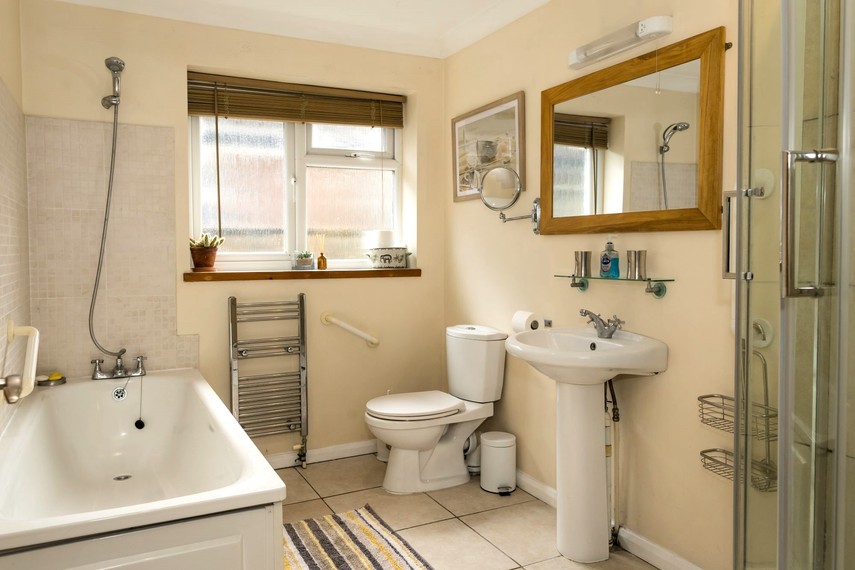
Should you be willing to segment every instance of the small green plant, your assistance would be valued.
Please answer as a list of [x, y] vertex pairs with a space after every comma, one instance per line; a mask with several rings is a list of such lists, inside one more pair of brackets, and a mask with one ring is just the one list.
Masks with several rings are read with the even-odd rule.
[[295, 257], [299, 259], [307, 259], [312, 257], [313, 255], [311, 251], [305, 250], [307, 251], [299, 251], [295, 252]]
[[206, 233], [202, 233], [199, 239], [190, 238], [189, 241], [190, 248], [208, 248], [217, 247], [224, 242], [224, 238], [216, 235], [210, 235]]

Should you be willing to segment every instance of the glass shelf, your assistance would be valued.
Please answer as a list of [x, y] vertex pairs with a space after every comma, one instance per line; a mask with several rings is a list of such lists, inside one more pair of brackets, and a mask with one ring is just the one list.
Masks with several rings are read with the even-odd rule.
[[574, 275], [557, 274], [555, 277], [571, 279], [571, 286], [577, 288], [581, 291], [587, 291], [589, 284], [589, 280], [597, 280], [630, 283], [646, 283], [645, 292], [653, 294], [655, 298], [660, 299], [664, 297], [667, 291], [666, 283], [676, 281], [672, 278], [649, 278], [645, 279], [609, 278], [596, 276], [578, 277]]

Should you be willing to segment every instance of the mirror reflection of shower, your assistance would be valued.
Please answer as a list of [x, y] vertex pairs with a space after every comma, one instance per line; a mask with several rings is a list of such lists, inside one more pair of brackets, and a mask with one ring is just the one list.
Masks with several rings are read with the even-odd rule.
[[660, 167], [660, 182], [665, 210], [669, 208], [668, 203], [667, 187], [665, 169], [665, 155], [670, 149], [669, 143], [673, 135], [678, 132], [682, 132], [688, 130], [690, 126], [688, 122], [680, 122], [672, 124], [665, 128], [662, 134], [662, 144], [658, 147], [658, 151]]
[[105, 65], [110, 71], [112, 75], [112, 94], [102, 98], [101, 103], [105, 109], [113, 108], [112, 149], [108, 182], [106, 203], [97, 269], [91, 300], [89, 314], [89, 331], [91, 340], [102, 353], [119, 359], [126, 352], [126, 348], [121, 348], [117, 351], [111, 351], [103, 347], [97, 340], [94, 330], [94, 314], [104, 258], [111, 202], [113, 190], [113, 183], [115, 167], [117, 138], [118, 112], [120, 100], [121, 74], [125, 66], [124, 61], [116, 57], [110, 57], [105, 60]]
[[111, 71], [113, 90], [112, 95], [104, 96], [101, 101], [102, 105], [105, 109], [109, 109], [114, 106], [118, 106], [120, 99], [121, 73], [125, 66], [125, 62], [119, 58], [115, 57], [110, 57], [105, 60], [105, 66]]

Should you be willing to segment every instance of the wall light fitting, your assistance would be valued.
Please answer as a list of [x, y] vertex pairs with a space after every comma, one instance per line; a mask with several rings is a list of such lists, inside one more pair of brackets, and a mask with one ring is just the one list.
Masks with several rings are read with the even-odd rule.
[[629, 49], [672, 33], [672, 16], [656, 16], [641, 20], [569, 52], [568, 63], [570, 68], [578, 69]]

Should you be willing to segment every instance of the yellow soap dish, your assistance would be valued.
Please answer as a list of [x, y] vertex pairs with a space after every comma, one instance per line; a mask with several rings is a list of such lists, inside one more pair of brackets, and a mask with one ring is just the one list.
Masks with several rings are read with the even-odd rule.
[[42, 375], [36, 376], [36, 386], [54, 386], [58, 385], [65, 384], [67, 380], [65, 376], [58, 372], [54, 372], [49, 375]]

